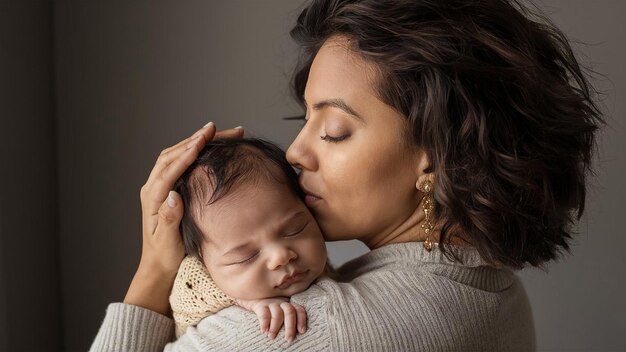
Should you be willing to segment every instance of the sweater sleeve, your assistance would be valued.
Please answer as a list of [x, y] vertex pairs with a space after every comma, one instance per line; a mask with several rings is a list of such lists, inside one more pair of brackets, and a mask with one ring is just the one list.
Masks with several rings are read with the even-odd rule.
[[303, 334], [297, 334], [295, 340], [289, 343], [284, 338], [284, 327], [273, 341], [260, 331], [258, 320], [255, 314], [237, 306], [226, 308], [215, 314], [209, 316], [204, 319], [195, 327], [189, 327], [179, 339], [165, 347], [165, 351], [170, 352], [195, 351], [258, 351], [262, 350], [301, 351], [326, 351], [331, 350], [330, 341], [331, 332], [329, 330], [328, 317], [327, 293], [314, 284], [305, 292], [292, 296], [292, 302], [302, 305], [307, 313], [307, 331]]
[[96, 337], [90, 349], [91, 352], [108, 351], [143, 351], [147, 352], [158, 351], [163, 351], [164, 346], [172, 339], [174, 331], [174, 320], [153, 311], [138, 306], [121, 303], [112, 303], [108, 306], [104, 320]]
[[120, 303], [113, 303], [109, 305], [102, 325], [89, 351], [165, 351], [169, 352], [190, 351], [248, 351], [271, 350], [300, 351], [330, 351], [330, 334], [328, 320], [327, 293], [314, 284], [305, 292], [292, 296], [292, 302], [302, 305], [307, 310], [307, 331], [303, 334], [298, 334], [295, 340], [289, 343], [284, 338], [284, 327], [275, 339], [271, 340], [260, 331], [258, 320], [255, 314], [237, 306], [227, 308], [205, 318], [196, 326], [189, 327], [179, 339], [170, 343], [174, 335], [174, 321], [160, 314], [138, 306]]

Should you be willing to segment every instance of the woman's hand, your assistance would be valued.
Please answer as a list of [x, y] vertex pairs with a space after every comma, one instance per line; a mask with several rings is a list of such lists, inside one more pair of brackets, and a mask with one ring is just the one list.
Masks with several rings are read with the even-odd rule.
[[296, 334], [296, 328], [299, 333], [305, 333], [307, 325], [307, 317], [305, 309], [301, 306], [289, 302], [289, 298], [267, 298], [269, 299], [251, 300], [236, 300], [237, 305], [255, 313], [259, 320], [261, 331], [267, 334], [270, 339], [274, 339], [280, 330], [284, 321], [285, 329], [285, 339], [289, 342], [294, 341]]
[[214, 124], [210, 122], [190, 137], [169, 148], [162, 151], [146, 183], [141, 189], [140, 195], [142, 208], [143, 236], [142, 254], [139, 266], [126, 295], [124, 303], [140, 306], [168, 316], [170, 310], [168, 298], [179, 266], [185, 254], [184, 247], [179, 227], [183, 214], [183, 207], [182, 200], [176, 192], [171, 191], [176, 181], [195, 160], [200, 150], [209, 142], [216, 138], [239, 138], [243, 136], [243, 129], [239, 128], [217, 132]]

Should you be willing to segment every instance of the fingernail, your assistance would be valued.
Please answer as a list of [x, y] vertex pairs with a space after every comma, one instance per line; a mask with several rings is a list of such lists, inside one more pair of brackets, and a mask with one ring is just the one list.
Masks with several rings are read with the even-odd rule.
[[298, 328], [299, 333], [304, 333], [304, 327], [300, 326]]
[[176, 205], [176, 201], [174, 197], [174, 191], [170, 191], [168, 195], [167, 202], [167, 203], [170, 208], [174, 208]]
[[235, 129], [243, 129], [243, 127], [242, 126], [239, 126], [235, 127]]
[[211, 121], [209, 122], [202, 127], [205, 128], [206, 128], [210, 126], [214, 125], [214, 122]]

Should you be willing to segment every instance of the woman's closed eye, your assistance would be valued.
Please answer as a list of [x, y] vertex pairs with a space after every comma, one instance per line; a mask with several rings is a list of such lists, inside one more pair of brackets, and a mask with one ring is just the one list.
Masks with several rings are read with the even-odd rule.
[[340, 142], [346, 139], [351, 136], [350, 130], [342, 120], [343, 119], [332, 118], [328, 118], [325, 123], [324, 135], [319, 137], [326, 142], [335, 143]]
[[[327, 133], [323, 136], [320, 136], [321, 139], [327, 142], [333, 143], [337, 143], [342, 141], [351, 136], [347, 133], [339, 136], [332, 136]], [[306, 125], [309, 119], [309, 118], [308, 114], [305, 114], [297, 116], [288, 119], [296, 120], [300, 120], [301, 122], [300, 128], [303, 129]]]
[[334, 143], [340, 142], [346, 139], [351, 135], [347, 134], [341, 136], [335, 137], [327, 134], [323, 136], [320, 136], [321, 139], [327, 142]]

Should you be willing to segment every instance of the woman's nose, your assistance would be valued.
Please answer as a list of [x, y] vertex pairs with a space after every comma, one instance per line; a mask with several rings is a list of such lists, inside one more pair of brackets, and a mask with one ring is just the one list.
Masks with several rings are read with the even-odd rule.
[[307, 130], [307, 125], [301, 130], [287, 150], [286, 155], [287, 161], [293, 166], [302, 170], [314, 170], [317, 168], [317, 164], [311, 143], [311, 139]]
[[296, 252], [286, 247], [282, 246], [275, 246], [270, 253], [270, 257], [268, 261], [268, 270], [274, 270], [282, 266], [286, 265], [292, 260], [298, 257]]

